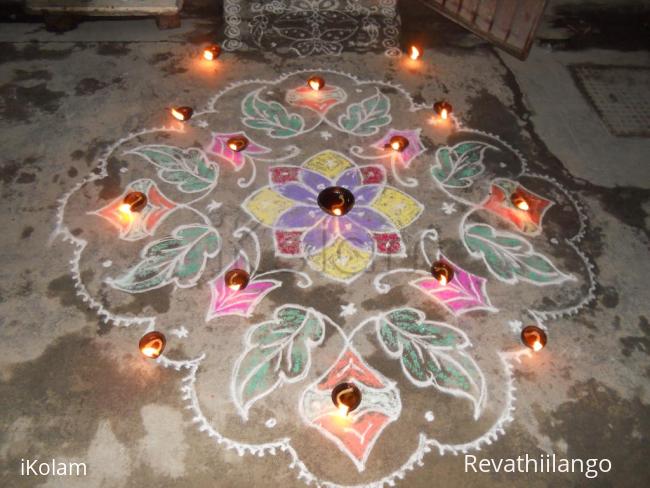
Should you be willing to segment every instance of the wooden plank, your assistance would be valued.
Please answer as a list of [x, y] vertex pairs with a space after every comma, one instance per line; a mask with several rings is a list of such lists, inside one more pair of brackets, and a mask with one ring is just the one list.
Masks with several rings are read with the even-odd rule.
[[149, 15], [169, 15], [178, 13], [182, 8], [183, 0], [25, 0], [25, 8], [28, 13], [62, 13], [79, 14], [91, 16], [95, 15], [104, 16], [115, 16], [124, 15], [128, 16]]
[[510, 53], [522, 59], [526, 58], [534, 39], [537, 28], [546, 5], [547, 0], [420, 0], [421, 2]]

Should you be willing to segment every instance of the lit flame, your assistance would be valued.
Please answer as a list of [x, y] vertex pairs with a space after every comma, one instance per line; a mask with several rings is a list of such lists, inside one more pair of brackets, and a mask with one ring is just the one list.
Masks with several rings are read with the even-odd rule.
[[185, 115], [179, 111], [174, 108], [171, 109], [171, 115], [172, 113], [173, 117], [180, 121], [184, 121], [185, 119]]
[[533, 344], [532, 349], [536, 352], [540, 351], [543, 347], [542, 343], [538, 340], [536, 340]]
[[444, 107], [441, 111], [441, 117], [443, 120], [447, 120], [448, 116], [448, 110], [445, 108]]
[[334, 208], [333, 211], [334, 214], [338, 216], [340, 216], [342, 213], [341, 209], [337, 208]]
[[396, 151], [399, 151], [401, 148], [401, 144], [399, 141], [395, 141], [391, 143], [391, 148]]
[[203, 56], [205, 60], [211, 61], [214, 60], [214, 53], [209, 49], [205, 49], [203, 52]]
[[416, 60], [420, 57], [421, 53], [419, 49], [415, 46], [411, 46], [410, 51], [410, 55], [409, 55], [412, 60]]
[[530, 207], [528, 203], [525, 199], [521, 198], [517, 200], [516, 204], [517, 208], [524, 211], [527, 211], [531, 208]]
[[233, 142], [229, 144], [229, 148], [233, 151], [237, 151], [238, 147], [239, 146], [235, 143]]
[[133, 220], [133, 214], [131, 210], [131, 206], [127, 203], [123, 203], [118, 207], [118, 211], [121, 219], [129, 222]]
[[309, 81], [309, 85], [312, 89], [317, 91], [320, 90], [321, 86], [320, 80], [314, 79], [310, 80]]
[[159, 349], [155, 347], [149, 346], [145, 346], [141, 351], [144, 356], [151, 358], [156, 358], [159, 354]]
[[241, 287], [241, 284], [234, 283], [229, 285], [228, 285], [231, 290], [235, 291], [239, 291]]
[[347, 417], [347, 416], [349, 412], [349, 408], [345, 405], [341, 403], [339, 403], [338, 410], [339, 415], [344, 418]]
[[438, 280], [440, 285], [443, 286], [445, 286], [447, 284], [447, 280], [446, 276], [441, 274]]

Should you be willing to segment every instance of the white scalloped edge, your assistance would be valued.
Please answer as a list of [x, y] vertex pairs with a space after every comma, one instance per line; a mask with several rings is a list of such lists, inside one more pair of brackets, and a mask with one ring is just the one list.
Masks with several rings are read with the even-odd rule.
[[421, 433], [418, 448], [398, 470], [376, 481], [360, 485], [343, 485], [321, 480], [309, 470], [299, 457], [295, 449], [291, 446], [289, 438], [282, 438], [276, 441], [262, 444], [240, 443], [224, 436], [211, 426], [201, 409], [195, 387], [197, 371], [206, 354], [191, 360], [173, 360], [161, 355], [156, 361], [166, 368], [172, 368], [178, 371], [185, 369], [190, 371], [181, 381], [181, 398], [186, 404], [185, 409], [193, 413], [192, 423], [197, 424], [199, 431], [204, 432], [219, 445], [235, 452], [241, 456], [248, 454], [255, 456], [276, 455], [278, 451], [286, 453], [291, 457], [290, 468], [297, 471], [296, 477], [309, 485], [313, 483], [320, 488], [381, 488], [385, 486], [395, 486], [396, 481], [404, 479], [408, 471], [412, 471], [417, 467], [423, 466], [423, 457], [436, 447], [440, 455], [451, 453], [455, 455], [475, 450], [480, 450], [484, 446], [491, 444], [504, 434], [506, 425], [514, 419], [513, 415], [516, 400], [513, 371], [513, 361], [520, 362], [522, 356], [531, 356], [532, 354], [528, 348], [510, 352], [502, 351], [498, 353], [506, 376], [505, 404], [502, 412], [489, 429], [482, 435], [472, 441], [460, 444], [444, 444]]

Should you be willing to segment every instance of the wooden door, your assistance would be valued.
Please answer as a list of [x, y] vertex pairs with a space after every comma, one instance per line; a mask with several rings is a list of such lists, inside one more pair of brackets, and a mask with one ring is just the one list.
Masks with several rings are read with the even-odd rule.
[[482, 37], [521, 59], [525, 59], [531, 47], [539, 23], [546, 5], [547, 0], [421, 0], [423, 3]]

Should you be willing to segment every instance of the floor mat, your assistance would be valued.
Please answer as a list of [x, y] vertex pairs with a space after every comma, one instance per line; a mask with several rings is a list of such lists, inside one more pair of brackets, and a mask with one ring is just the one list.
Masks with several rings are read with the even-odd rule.
[[596, 110], [612, 134], [619, 136], [650, 136], [650, 93], [647, 88], [650, 84], [650, 68], [640, 67], [629, 67], [605, 65], [574, 65], [570, 67], [580, 89]]
[[277, 0], [270, 2], [251, 2], [239, 0], [225, 0], [224, 7], [226, 41], [224, 45], [225, 50], [232, 51], [257, 49], [282, 55], [302, 57], [321, 54], [338, 55], [345, 51], [361, 52], [384, 51], [388, 55], [399, 55], [398, 40], [400, 20], [396, 8], [396, 0], [368, 0], [360, 1], [338, 0]]

